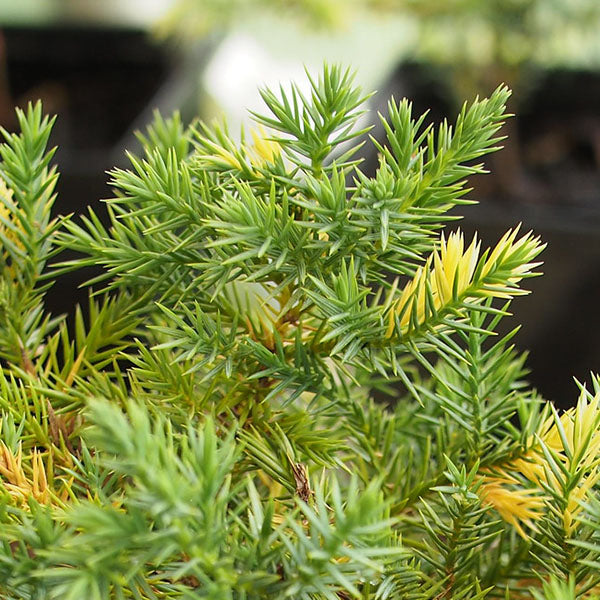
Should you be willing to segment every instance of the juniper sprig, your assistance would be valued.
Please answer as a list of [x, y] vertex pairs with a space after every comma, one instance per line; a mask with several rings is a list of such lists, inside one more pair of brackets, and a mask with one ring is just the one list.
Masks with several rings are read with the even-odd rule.
[[[533, 234], [510, 230], [488, 251], [449, 228], [468, 191], [466, 177], [483, 171], [482, 156], [497, 150], [509, 91], [501, 86], [490, 97], [465, 104], [454, 124], [426, 125], [425, 117], [413, 117], [409, 101], [390, 101], [376, 175], [366, 176], [354, 156], [366, 137], [360, 119], [366, 97], [340, 67], [325, 67], [306, 94], [296, 88], [262, 91], [267, 113], [254, 116], [258, 126], [237, 144], [224, 126], [157, 117], [140, 139], [144, 152], [110, 174], [115, 196], [108, 201], [108, 224], [91, 208], [83, 218], [51, 218], [56, 173], [45, 148], [52, 124], [38, 104], [18, 113], [21, 133], [6, 135], [0, 150], [0, 303], [0, 520], [0, 596], [12, 599], [157, 599], [161, 598], [363, 600], [467, 598], [594, 598], [600, 584], [600, 516], [599, 504], [600, 384], [593, 378], [591, 392], [582, 385], [578, 406], [560, 415], [525, 384], [524, 356], [511, 345], [514, 332], [499, 338], [494, 332], [538, 266], [543, 244]], [[43, 294], [64, 272], [94, 265], [103, 268], [91, 281], [90, 305], [67, 320], [48, 315]], [[78, 253], [75, 259], [54, 258], [65, 248]]]

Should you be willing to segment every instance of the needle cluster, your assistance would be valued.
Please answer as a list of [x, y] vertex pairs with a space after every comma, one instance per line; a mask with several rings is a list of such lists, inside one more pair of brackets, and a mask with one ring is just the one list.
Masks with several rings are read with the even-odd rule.
[[[142, 154], [130, 156], [131, 168], [113, 170], [108, 225], [92, 209], [82, 218], [51, 218], [56, 177], [46, 146], [52, 125], [38, 104], [18, 114], [21, 133], [6, 135], [0, 150], [0, 597], [14, 600], [193, 599], [414, 600], [496, 598], [592, 599], [600, 583], [600, 512], [598, 452], [600, 445], [600, 382], [594, 378], [589, 392], [582, 384], [578, 406], [561, 415], [525, 384], [524, 358], [496, 328], [535, 271], [543, 245], [533, 234], [510, 230], [489, 250], [452, 229], [456, 207], [468, 202], [466, 177], [484, 171], [480, 158], [497, 149], [509, 91], [502, 86], [489, 97], [465, 104], [454, 124], [426, 125], [426, 116], [413, 116], [409, 101], [391, 102], [383, 121], [388, 144], [379, 147], [379, 167], [374, 177], [362, 173], [355, 153], [362, 143], [371, 143], [361, 125], [365, 98], [346, 70], [326, 66], [305, 94], [298, 86], [262, 91], [267, 112], [255, 115], [256, 129], [236, 143], [225, 126], [157, 117], [140, 139]], [[103, 270], [91, 280], [90, 304], [68, 320], [47, 314], [43, 295], [62, 273], [92, 265]]]

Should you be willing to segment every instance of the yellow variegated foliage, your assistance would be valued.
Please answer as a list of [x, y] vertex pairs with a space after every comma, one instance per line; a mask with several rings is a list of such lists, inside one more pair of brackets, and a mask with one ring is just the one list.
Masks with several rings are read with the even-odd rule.
[[504, 520], [514, 526], [517, 531], [523, 538], [527, 538], [524, 526], [535, 530], [535, 521], [541, 516], [545, 498], [535, 489], [524, 489], [515, 477], [505, 471], [497, 475], [486, 474], [482, 477], [479, 494], [483, 503], [493, 507], [501, 516]]
[[563, 456], [567, 454], [580, 457], [578, 464], [587, 467], [591, 467], [598, 463], [600, 450], [600, 437], [599, 433], [600, 421], [600, 394], [590, 397], [584, 389], [580, 395], [576, 406], [564, 412], [558, 421], [552, 416], [547, 419], [538, 435], [547, 447]]
[[226, 166], [242, 171], [242, 164], [239, 158], [232, 152], [223, 147], [215, 146], [216, 157], [223, 160], [226, 164]]
[[[546, 244], [541, 244], [539, 237], [534, 237], [531, 231], [517, 240], [520, 225], [513, 229], [506, 232], [486, 259], [481, 270], [481, 279], [492, 278], [503, 267], [510, 265], [510, 276], [506, 279], [506, 283], [514, 286], [531, 273], [533, 269], [542, 264], [541, 262], [531, 262], [544, 248]], [[506, 284], [486, 282], [485, 288], [492, 296], [507, 299], [520, 294], [528, 294], [529, 290], [516, 290], [512, 287], [505, 291]], [[515, 261], [516, 256], [520, 258]]]
[[569, 492], [569, 498], [567, 506], [563, 513], [563, 520], [565, 531], [570, 535], [574, 532], [577, 527], [578, 523], [576, 519], [577, 515], [581, 512], [583, 505], [589, 498], [589, 494], [600, 480], [600, 474], [596, 467], [594, 470], [583, 475], [579, 483], [574, 489]]
[[[567, 410], [559, 417], [550, 417], [543, 426], [539, 436], [541, 442], [554, 452], [556, 456], [570, 472], [580, 472], [580, 478], [576, 486], [568, 492], [568, 503], [563, 514], [565, 530], [570, 533], [577, 525], [575, 518], [582, 508], [581, 502], [586, 500], [589, 492], [600, 480], [600, 472], [598, 466], [600, 462], [600, 394], [590, 397], [586, 391], [582, 390], [576, 407]], [[544, 469], [539, 477], [557, 490], [561, 490], [560, 483], [549, 469]], [[532, 451], [538, 451], [540, 462], [544, 460], [540, 445]]]
[[262, 125], [258, 125], [257, 128], [253, 128], [250, 132], [253, 140], [253, 145], [247, 149], [251, 161], [254, 166], [260, 167], [267, 163], [273, 163], [280, 154], [281, 150], [279, 143], [268, 138], [268, 134]]
[[413, 327], [423, 325], [433, 313], [437, 313], [447, 308], [460, 308], [460, 303], [475, 302], [487, 297], [506, 298], [528, 293], [528, 291], [517, 288], [516, 284], [524, 277], [533, 274], [533, 269], [542, 263], [532, 261], [543, 248], [540, 240], [529, 233], [517, 240], [518, 227], [504, 235], [493, 250], [480, 256], [480, 243], [475, 236], [466, 250], [463, 235], [459, 230], [450, 234], [447, 241], [442, 233], [439, 250], [435, 250], [402, 291], [399, 298], [392, 303], [388, 315], [387, 338], [393, 335], [398, 319], [402, 335]]
[[202, 160], [225, 169], [233, 169], [243, 172], [252, 172], [257, 175], [257, 170], [269, 163], [273, 163], [280, 154], [281, 148], [278, 143], [268, 138], [268, 132], [260, 125], [250, 130], [250, 135], [253, 141], [251, 145], [242, 144], [238, 147], [232, 140], [226, 139], [220, 144], [206, 138], [202, 138], [202, 143], [210, 153], [201, 155]]
[[16, 505], [26, 507], [28, 498], [32, 498], [41, 504], [60, 504], [68, 499], [68, 487], [64, 485], [59, 495], [50, 488], [48, 472], [52, 470], [52, 465], [45, 465], [41, 454], [37, 449], [32, 449], [31, 460], [31, 476], [27, 475], [24, 469], [22, 448], [20, 444], [16, 455], [7, 447], [4, 442], [0, 440], [0, 484], [14, 501]]
[[[568, 501], [562, 515], [565, 532], [571, 535], [577, 526], [576, 518], [589, 493], [600, 480], [600, 394], [591, 397], [583, 389], [576, 407], [566, 411], [559, 417], [555, 415], [546, 419], [535, 438], [530, 440], [530, 448], [524, 456], [504, 465], [500, 475], [488, 473], [483, 474], [480, 494], [483, 501], [494, 507], [506, 521], [514, 525], [521, 535], [525, 536], [521, 523], [534, 528], [534, 521], [541, 516], [540, 510], [544, 502], [543, 483], [555, 489], [564, 498], [565, 490], [552, 471], [542, 448], [548, 448], [567, 471], [580, 473], [577, 485], [567, 491]], [[524, 489], [517, 478], [516, 473], [525, 478], [533, 487]]]
[[[2, 177], [0, 177], [0, 196], [5, 200], [12, 202], [13, 196], [13, 192], [6, 184], [6, 183]], [[11, 212], [4, 202], [0, 202], [0, 216], [4, 219], [11, 219]]]
[[252, 340], [258, 341], [271, 350], [275, 348], [275, 336], [278, 331], [284, 337], [289, 324], [287, 314], [281, 314], [281, 310], [286, 304], [289, 299], [289, 290], [285, 290], [280, 296], [273, 297], [269, 288], [259, 283], [243, 281], [237, 281], [226, 284], [221, 295], [222, 302], [234, 313], [240, 315]]
[[[22, 250], [23, 249], [23, 245], [14, 230], [14, 227], [19, 227], [18, 219], [14, 213], [14, 209], [12, 210], [8, 207], [14, 205], [13, 194], [13, 190], [9, 188], [3, 178], [0, 176], [0, 196], [2, 199], [0, 202], [0, 230], [5, 236], [8, 241], [12, 243], [18, 248]], [[6, 248], [4, 248], [2, 252], [6, 253]]]

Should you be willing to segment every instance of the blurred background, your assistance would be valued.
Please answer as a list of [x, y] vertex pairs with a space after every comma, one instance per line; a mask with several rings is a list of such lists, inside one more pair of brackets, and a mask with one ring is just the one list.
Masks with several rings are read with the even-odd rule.
[[[460, 210], [466, 216], [461, 225], [469, 237], [477, 229], [486, 244], [494, 244], [506, 229], [522, 221], [524, 230], [534, 229], [546, 242], [544, 276], [530, 282], [534, 293], [513, 303], [514, 321], [524, 323], [516, 343], [530, 352], [531, 383], [546, 397], [566, 407], [577, 397], [572, 377], [584, 380], [600, 365], [600, 0], [0, 0], [0, 124], [9, 131], [15, 126], [13, 107], [41, 98], [46, 112], [59, 115], [51, 142], [59, 147], [56, 158], [61, 173], [57, 211], [82, 213], [90, 203], [101, 212], [99, 199], [110, 197], [106, 170], [126, 164], [124, 149], [136, 150], [135, 130], [143, 128], [156, 108], [166, 115], [178, 109], [185, 120], [226, 116], [234, 133], [248, 119], [246, 109], [261, 110], [258, 86], [304, 80], [303, 69], [318, 70], [324, 60], [352, 66], [365, 90], [380, 90], [370, 103], [374, 137], [382, 136], [375, 111], [385, 112], [389, 96], [412, 98], [416, 114], [431, 108], [428, 120], [454, 119], [463, 101], [489, 92], [504, 81], [514, 90], [510, 108], [516, 116], [507, 123], [505, 149], [486, 161], [491, 174], [474, 178], [471, 197], [480, 203]], [[88, 293], [77, 289], [82, 280], [71, 276], [50, 292], [49, 303], [55, 312], [69, 312], [76, 301], [85, 303]], [[362, 169], [373, 175], [378, 157], [366, 152]]]

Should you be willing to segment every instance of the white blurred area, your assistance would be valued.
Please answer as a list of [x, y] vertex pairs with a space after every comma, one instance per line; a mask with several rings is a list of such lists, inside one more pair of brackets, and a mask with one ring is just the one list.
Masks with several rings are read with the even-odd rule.
[[307, 84], [302, 65], [299, 61], [280, 56], [273, 56], [256, 38], [245, 32], [233, 32], [223, 40], [210, 61], [203, 75], [203, 88], [212, 98], [228, 121], [230, 133], [236, 138], [242, 126], [248, 125], [249, 111], [261, 112], [263, 105], [259, 92], [259, 87], [277, 88], [280, 84], [286, 87], [293, 81], [297, 82], [302, 92], [307, 91]]
[[293, 81], [303, 93], [310, 88], [304, 70], [318, 74], [324, 62], [340, 64], [351, 67], [356, 74], [356, 80], [366, 91], [377, 89], [415, 38], [414, 31], [408, 21], [400, 19], [379, 20], [375, 18], [355, 22], [338, 31], [314, 31], [292, 21], [263, 16], [253, 22], [235, 27], [228, 33], [214, 53], [201, 79], [204, 89], [222, 110], [230, 124], [230, 133], [235, 134], [241, 124], [246, 125], [249, 121], [248, 110], [260, 111], [264, 108], [258, 89], [265, 87], [277, 90], [280, 84], [285, 88]]

